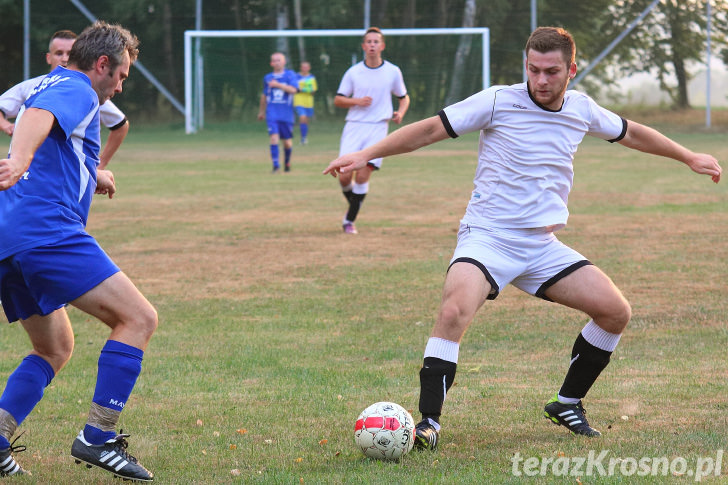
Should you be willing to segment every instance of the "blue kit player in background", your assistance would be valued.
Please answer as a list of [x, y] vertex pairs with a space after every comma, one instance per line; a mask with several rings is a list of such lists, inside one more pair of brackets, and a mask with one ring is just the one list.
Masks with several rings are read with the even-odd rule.
[[272, 54], [270, 64], [274, 71], [265, 75], [263, 81], [263, 92], [261, 96], [258, 120], [266, 119], [270, 143], [270, 152], [273, 166], [272, 173], [278, 173], [280, 169], [279, 140], [283, 140], [284, 152], [284, 170], [289, 173], [292, 149], [293, 129], [295, 120], [293, 106], [293, 95], [298, 92], [298, 86], [299, 76], [294, 71], [285, 69], [286, 58], [283, 53], [277, 52]]
[[77, 462], [100, 467], [124, 479], [150, 481], [154, 476], [127, 452], [127, 434], [116, 434], [116, 424], [140, 373], [144, 351], [158, 323], [156, 310], [85, 230], [93, 193], [113, 196], [116, 190], [113, 174], [107, 170], [98, 170], [100, 141], [99, 106], [121, 91], [131, 65], [138, 56], [138, 39], [120, 26], [97, 21], [78, 37], [69, 54], [68, 67], [58, 66], [32, 92], [18, 115], [8, 158], [0, 160], [0, 300], [9, 322], [20, 321], [29, 337], [33, 349], [8, 378], [0, 399], [0, 477], [27, 473], [15, 460], [14, 453], [26, 448], [10, 442], [17, 429], [41, 399], [47, 386], [70, 359], [74, 346], [74, 334], [65, 306], [70, 304], [106, 324], [112, 331], [99, 356], [97, 380], [87, 422], [71, 445], [71, 454]]

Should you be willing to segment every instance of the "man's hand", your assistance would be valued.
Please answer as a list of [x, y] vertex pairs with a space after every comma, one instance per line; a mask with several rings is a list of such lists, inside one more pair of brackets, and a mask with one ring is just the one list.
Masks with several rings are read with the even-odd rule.
[[361, 152], [356, 152], [344, 155], [331, 162], [327, 168], [323, 172], [323, 174], [331, 174], [334, 178], [340, 173], [346, 173], [364, 168], [369, 160], [365, 157], [361, 156]]
[[365, 97], [357, 98], [355, 100], [355, 104], [358, 106], [362, 107], [366, 107], [371, 106], [373, 99], [369, 96], [363, 96]]
[[97, 184], [95, 194], [108, 195], [111, 200], [116, 191], [115, 183], [113, 174], [110, 170], [97, 170]]
[[14, 123], [8, 121], [3, 119], [0, 119], [0, 131], [5, 132], [8, 136], [12, 136], [14, 131], [15, 126]]
[[11, 187], [18, 181], [27, 170], [28, 164], [14, 158], [6, 159], [0, 160], [0, 191], [9, 189]]
[[695, 153], [686, 163], [694, 172], [701, 174], [710, 175], [714, 183], [718, 183], [721, 177], [722, 169], [717, 160], [712, 155], [701, 153]]

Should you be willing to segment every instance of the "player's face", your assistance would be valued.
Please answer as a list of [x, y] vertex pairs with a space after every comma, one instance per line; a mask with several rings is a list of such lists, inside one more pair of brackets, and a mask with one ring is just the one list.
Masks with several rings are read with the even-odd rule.
[[539, 103], [549, 109], [557, 110], [561, 108], [563, 98], [567, 88], [569, 80], [573, 78], [576, 72], [576, 64], [569, 65], [564, 59], [562, 52], [557, 50], [543, 53], [531, 49], [527, 54], [526, 65], [530, 91], [534, 99]]
[[286, 62], [285, 57], [281, 54], [272, 54], [270, 64], [274, 72], [280, 72], [284, 70]]
[[49, 51], [46, 55], [46, 60], [49, 65], [51, 71], [59, 65], [66, 67], [69, 55], [75, 39], [68, 39], [56, 38], [51, 42]]
[[300, 68], [300, 72], [305, 75], [307, 75], [310, 71], [311, 67], [309, 63], [307, 62], [302, 62]]
[[109, 100], [116, 94], [122, 92], [122, 83], [128, 76], [131, 63], [128, 52], [124, 52], [122, 62], [114, 70], [107, 66], [102, 74], [99, 78], [95, 88], [99, 98], [99, 103], [102, 104]]
[[371, 32], [365, 35], [362, 45], [362, 48], [367, 58], [378, 58], [381, 54], [385, 47], [385, 43], [384, 42], [381, 34], [375, 32]]

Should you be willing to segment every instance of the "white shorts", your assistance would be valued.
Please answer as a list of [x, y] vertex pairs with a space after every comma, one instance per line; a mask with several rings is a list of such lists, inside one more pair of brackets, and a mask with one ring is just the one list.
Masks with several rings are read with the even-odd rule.
[[487, 299], [496, 299], [501, 289], [510, 283], [529, 294], [548, 300], [544, 293], [551, 286], [580, 267], [592, 264], [579, 253], [559, 241], [551, 231], [542, 228], [536, 229], [518, 229], [482, 228], [461, 224], [456, 248], [450, 266], [457, 262], [467, 262], [475, 265], [482, 270], [492, 289]]
[[[370, 123], [347, 121], [343, 130], [340, 143], [340, 149], [339, 156], [364, 149], [374, 144], [387, 136], [388, 132], [388, 122]], [[370, 160], [368, 163], [378, 169], [382, 166], [382, 158]]]

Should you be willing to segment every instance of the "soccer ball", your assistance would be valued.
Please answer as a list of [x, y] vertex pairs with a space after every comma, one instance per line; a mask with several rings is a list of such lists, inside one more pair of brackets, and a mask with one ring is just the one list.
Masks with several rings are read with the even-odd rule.
[[410, 413], [400, 405], [390, 402], [378, 402], [366, 408], [356, 420], [354, 438], [356, 444], [367, 457], [384, 460], [397, 460], [412, 449], [414, 442], [414, 421]]

